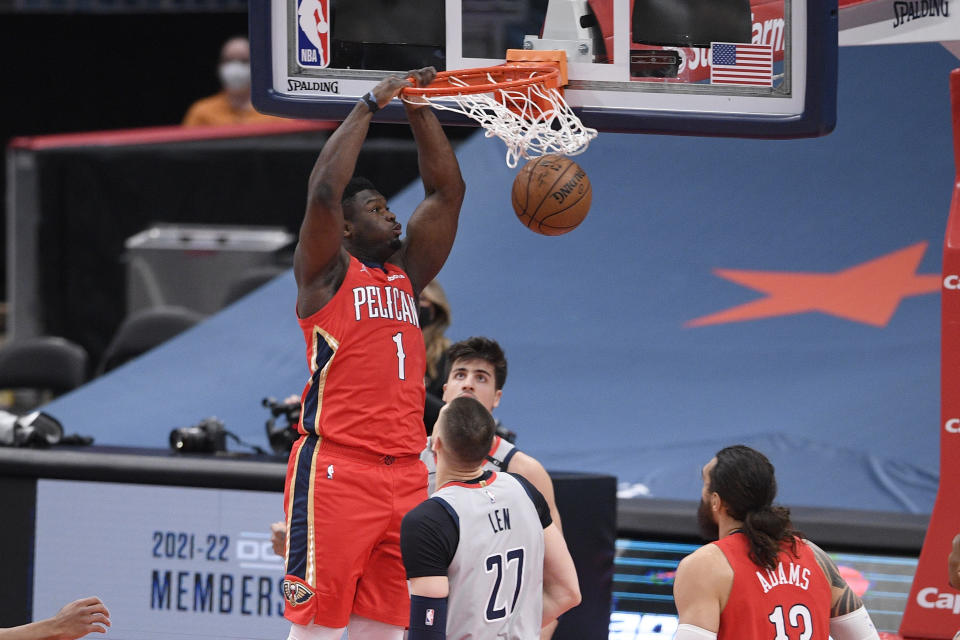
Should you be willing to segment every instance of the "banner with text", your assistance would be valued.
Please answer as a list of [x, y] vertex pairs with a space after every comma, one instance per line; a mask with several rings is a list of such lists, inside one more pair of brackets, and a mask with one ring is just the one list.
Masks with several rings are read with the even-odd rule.
[[33, 619], [52, 615], [65, 603], [87, 595], [99, 595], [111, 612], [110, 636], [130, 640], [176, 637], [181, 640], [220, 638], [273, 639], [286, 636], [289, 626], [283, 618], [283, 560], [271, 551], [269, 523], [282, 519], [282, 497], [280, 493], [39, 479], [37, 490], [36, 531], [33, 602]]

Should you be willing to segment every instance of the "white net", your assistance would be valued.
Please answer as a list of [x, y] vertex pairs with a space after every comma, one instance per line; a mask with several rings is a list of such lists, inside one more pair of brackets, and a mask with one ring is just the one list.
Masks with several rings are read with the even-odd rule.
[[[499, 137], [506, 145], [506, 164], [512, 168], [516, 167], [521, 157], [527, 159], [549, 154], [576, 155], [585, 151], [590, 141], [598, 135], [595, 129], [585, 127], [556, 89], [549, 89], [540, 84], [535, 83], [518, 89], [505, 89], [483, 93], [461, 93], [438, 97], [427, 95], [422, 96], [435, 108], [463, 114], [478, 122], [485, 130], [486, 137]], [[469, 83], [451, 76], [448, 80], [451, 85], [469, 87]], [[488, 74], [489, 84], [495, 84], [497, 80]]]

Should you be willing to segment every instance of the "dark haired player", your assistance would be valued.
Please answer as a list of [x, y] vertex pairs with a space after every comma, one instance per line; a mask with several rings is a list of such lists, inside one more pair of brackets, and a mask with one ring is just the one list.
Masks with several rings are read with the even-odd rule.
[[[442, 399], [446, 402], [461, 396], [473, 397], [479, 401], [491, 412], [500, 404], [507, 375], [507, 362], [505, 354], [499, 343], [489, 338], [475, 336], [455, 343], [449, 347], [446, 353], [449, 370], [443, 389]], [[505, 438], [495, 435], [484, 468], [521, 474], [536, 486], [546, 499], [550, 507], [553, 521], [561, 528], [560, 518], [556, 507], [552, 481], [541, 463], [519, 449]], [[422, 458], [431, 472], [431, 492], [433, 488], [433, 458], [428, 444]]]
[[704, 536], [718, 541], [704, 546], [682, 560], [675, 576], [674, 593], [680, 624], [674, 640], [769, 640], [778, 639], [829, 640], [877, 640], [879, 636], [860, 598], [851, 590], [828, 555], [810, 541], [801, 538], [792, 527], [787, 508], [772, 505], [777, 490], [773, 466], [762, 453], [740, 444], [722, 450], [702, 468], [703, 486], [698, 518]]
[[[505, 354], [500, 345], [493, 339], [474, 336], [451, 345], [446, 352], [449, 370], [442, 398], [446, 402], [458, 397], [465, 396], [477, 399], [491, 412], [500, 404], [507, 375], [507, 362]], [[562, 524], [556, 505], [554, 489], [551, 478], [541, 463], [533, 457], [523, 452], [505, 438], [495, 435], [483, 468], [487, 470], [506, 471], [524, 476], [542, 493], [548, 504], [553, 522], [562, 533]], [[434, 488], [435, 465], [429, 441], [421, 457], [430, 472], [430, 493]], [[557, 622], [552, 622], [542, 630], [541, 639], [546, 640], [552, 637]]]
[[[413, 83], [395, 75], [382, 80], [354, 108], [325, 144], [309, 178], [306, 210], [295, 255], [294, 272], [298, 287], [296, 312], [305, 340], [310, 377], [301, 398], [300, 437], [290, 453], [285, 490], [286, 537], [285, 617], [292, 622], [290, 639], [339, 640], [348, 625], [351, 637], [379, 640], [401, 639], [408, 617], [409, 600], [399, 545], [401, 517], [426, 497], [427, 473], [422, 464], [425, 351], [418, 320], [417, 294], [434, 278], [448, 256], [454, 240], [464, 188], [456, 157], [434, 113], [422, 104], [404, 104], [416, 144], [425, 197], [410, 217], [406, 237], [383, 195], [367, 179], [350, 180], [373, 113]], [[428, 85], [435, 75], [433, 67], [410, 72], [419, 86]]]
[[436, 458], [438, 490], [403, 518], [401, 545], [411, 593], [409, 640], [437, 640], [469, 638], [473, 640], [532, 640], [539, 637], [541, 627], [581, 601], [575, 568], [560, 531], [551, 521], [549, 509], [541, 493], [521, 476], [482, 469], [497, 426], [486, 407], [473, 398], [461, 397], [451, 400], [441, 410], [431, 441]]

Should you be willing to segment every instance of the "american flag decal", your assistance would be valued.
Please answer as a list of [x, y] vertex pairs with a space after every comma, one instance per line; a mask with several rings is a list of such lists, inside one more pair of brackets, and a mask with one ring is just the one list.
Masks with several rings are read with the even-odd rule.
[[773, 45], [756, 45], [740, 43], [711, 43], [711, 84], [725, 84], [759, 86], [772, 86], [773, 74]]

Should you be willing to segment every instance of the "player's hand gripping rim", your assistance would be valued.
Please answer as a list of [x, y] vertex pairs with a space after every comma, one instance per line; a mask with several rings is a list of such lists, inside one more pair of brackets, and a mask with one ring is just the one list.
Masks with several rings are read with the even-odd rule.
[[437, 73], [433, 66], [407, 72], [405, 75], [391, 75], [381, 80], [370, 92], [380, 108], [385, 107], [394, 97], [401, 97], [405, 104], [413, 108], [420, 108], [424, 106], [429, 106], [429, 102], [418, 96], [400, 96], [404, 88], [428, 86], [434, 79]]
[[[427, 87], [436, 79], [437, 72], [434, 67], [430, 66], [419, 69], [410, 71], [406, 75], [411, 82], [409, 86], [419, 88]], [[422, 96], [405, 94], [400, 96], [406, 106], [411, 109], [418, 109], [426, 106], [430, 106], [430, 102]]]

